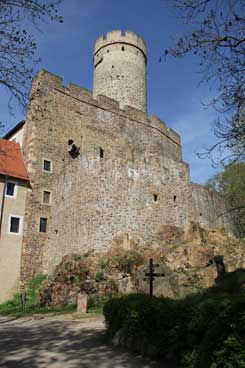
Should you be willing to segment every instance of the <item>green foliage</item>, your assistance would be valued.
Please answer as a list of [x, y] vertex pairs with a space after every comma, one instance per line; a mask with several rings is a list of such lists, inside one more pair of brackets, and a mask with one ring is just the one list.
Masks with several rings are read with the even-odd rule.
[[38, 298], [39, 293], [41, 289], [41, 285], [44, 280], [46, 280], [47, 276], [45, 275], [40, 274], [33, 277], [30, 281], [27, 287], [26, 293], [27, 301], [27, 305], [31, 306], [32, 305], [37, 305], [39, 301]]
[[110, 299], [105, 305], [103, 310], [109, 336], [114, 336], [117, 331], [122, 329], [124, 336], [132, 338], [136, 341], [144, 342], [149, 346], [153, 346], [158, 356], [163, 356], [171, 352], [176, 356], [181, 367], [192, 368], [219, 368], [244, 367], [244, 356], [245, 352], [243, 342], [245, 338], [245, 295], [241, 290], [235, 294], [216, 289], [211, 289], [201, 294], [191, 295], [181, 300], [173, 300], [165, 298], [150, 297], [144, 294], [134, 294]]
[[224, 171], [215, 175], [209, 179], [206, 186], [220, 193], [225, 199], [227, 203], [228, 211], [232, 217], [235, 225], [235, 234], [239, 237], [245, 237], [245, 163], [241, 162], [241, 163], [230, 165], [224, 166]]
[[87, 254], [82, 255], [72, 254], [63, 257], [62, 261], [56, 266], [53, 278], [54, 282], [72, 283], [80, 285], [87, 279], [90, 273], [91, 264], [91, 260], [89, 259]]
[[23, 310], [21, 303], [21, 294], [19, 293], [14, 294], [13, 298], [12, 299], [1, 304], [0, 305], [0, 314], [21, 316], [23, 315], [27, 315], [33, 313], [34, 310], [38, 310], [39, 298], [38, 296], [42, 286], [42, 282], [46, 279], [47, 275], [35, 275], [30, 281], [26, 289], [26, 302], [25, 307]]
[[88, 312], [93, 313], [102, 314], [104, 305], [109, 299], [109, 297], [103, 297], [96, 295], [89, 295], [88, 300]]
[[106, 271], [110, 270], [110, 259], [108, 258], [103, 258], [99, 260], [98, 264], [98, 268], [103, 271]]
[[106, 257], [101, 259], [98, 265], [100, 269], [106, 272], [110, 272], [111, 270], [116, 269], [126, 274], [133, 274], [135, 270], [138, 266], [143, 264], [143, 259], [142, 254], [138, 251], [133, 249], [131, 250], [127, 250], [122, 248], [118, 248], [113, 250], [112, 254], [107, 254]]
[[106, 278], [103, 272], [97, 272], [95, 277], [95, 281], [99, 282], [107, 280], [106, 279]]
[[229, 336], [224, 342], [222, 348], [214, 353], [214, 361], [211, 366], [211, 368], [245, 368], [245, 349], [243, 344], [234, 336]]
[[13, 309], [19, 308], [21, 307], [20, 300], [20, 293], [15, 293], [12, 298], [12, 299], [5, 302], [1, 304], [0, 305], [0, 314], [5, 312], [15, 310]]
[[120, 254], [117, 255], [113, 257], [113, 261], [117, 266], [120, 271], [126, 273], [131, 274], [134, 270], [135, 268], [141, 264], [142, 264], [142, 257], [140, 253], [135, 250], [121, 250]]

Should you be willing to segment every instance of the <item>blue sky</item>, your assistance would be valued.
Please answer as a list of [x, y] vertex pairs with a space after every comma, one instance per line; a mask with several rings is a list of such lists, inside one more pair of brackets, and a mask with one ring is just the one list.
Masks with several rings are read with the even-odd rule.
[[[178, 60], [169, 58], [166, 62], [159, 62], [160, 57], [164, 50], [173, 44], [173, 39], [186, 29], [173, 10], [165, 6], [168, 0], [126, 0], [122, 1], [114, 0], [63, 0], [60, 11], [64, 18], [64, 24], [53, 23], [48, 25], [44, 24], [40, 33], [33, 29], [38, 45], [37, 55], [41, 57], [41, 61], [37, 69], [43, 68], [62, 77], [65, 84], [72, 82], [92, 90], [92, 79], [93, 75], [92, 60], [93, 45], [98, 36], [114, 29], [130, 30], [136, 32], [145, 39], [148, 49], [147, 81], [148, 85], [148, 113], [158, 116], [181, 135], [184, 160], [190, 163], [191, 179], [196, 182], [204, 183], [215, 171], [209, 160], [200, 160], [195, 153], [215, 142], [215, 138], [212, 132], [212, 122], [215, 118], [215, 112], [203, 108], [201, 101], [206, 101], [211, 97], [213, 92], [209, 90], [207, 86], [198, 84], [201, 77], [197, 59], [190, 56]], [[11, 128], [25, 116], [19, 110], [15, 105], [15, 117], [10, 116], [8, 112], [8, 97], [5, 91], [0, 88], [0, 121], [4, 123], [5, 132]]]

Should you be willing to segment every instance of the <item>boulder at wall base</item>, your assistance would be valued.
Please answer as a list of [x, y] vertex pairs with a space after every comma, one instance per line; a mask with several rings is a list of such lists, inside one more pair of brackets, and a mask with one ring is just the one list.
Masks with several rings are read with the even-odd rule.
[[207, 245], [179, 245], [181, 246], [171, 247], [169, 246], [165, 248], [164, 259], [168, 267], [172, 270], [176, 270], [189, 267], [200, 268], [206, 267], [214, 257], [214, 247]]
[[116, 279], [117, 286], [118, 284], [118, 289], [119, 293], [128, 293], [133, 292], [135, 288], [134, 287], [134, 283], [133, 285], [132, 278], [129, 276], [125, 277], [123, 277], [117, 280]]
[[[161, 296], [173, 298], [175, 295], [174, 286], [173, 288], [175, 278], [173, 273], [171, 271], [165, 264], [164, 262], [158, 261], [159, 267], [155, 268], [155, 272], [162, 274], [165, 276], [156, 277], [154, 278], [153, 287], [153, 291], [155, 296]], [[135, 285], [138, 292], [142, 292], [148, 294], [149, 294], [149, 278], [145, 276], [146, 269], [144, 265], [136, 273], [134, 277]]]
[[63, 306], [69, 304], [75, 304], [77, 299], [77, 296], [79, 292], [80, 288], [76, 285], [63, 283], [49, 282], [41, 291], [39, 295], [40, 305], [43, 306], [56, 306], [61, 305]]
[[195, 244], [199, 244], [206, 243], [207, 239], [207, 235], [205, 230], [197, 223], [190, 221], [188, 224], [185, 232], [184, 241], [187, 243]]
[[51, 281], [41, 291], [39, 297], [41, 306], [47, 306], [45, 305], [54, 306], [72, 304], [77, 304], [77, 298], [79, 293], [85, 293], [90, 296], [91, 295], [95, 296], [99, 298], [103, 298], [109, 295], [115, 294], [118, 290], [116, 283], [112, 280], [106, 280], [101, 282], [97, 282], [94, 280], [86, 280], [83, 284], [79, 285], [68, 283], [63, 282], [63, 283]]
[[175, 242], [183, 242], [184, 238], [184, 231], [180, 228], [176, 226], [168, 225], [162, 225], [160, 228], [160, 229], [155, 235], [156, 240], [165, 241], [170, 243]]

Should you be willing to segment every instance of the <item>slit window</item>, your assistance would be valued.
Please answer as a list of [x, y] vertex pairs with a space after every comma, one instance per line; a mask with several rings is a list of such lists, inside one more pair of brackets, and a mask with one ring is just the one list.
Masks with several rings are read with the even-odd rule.
[[47, 172], [51, 172], [52, 170], [52, 166], [51, 161], [47, 160], [48, 159], [44, 159], [43, 162], [43, 171]]
[[153, 195], [154, 198], [154, 202], [157, 202], [158, 198], [158, 195], [156, 194]]
[[47, 218], [45, 218], [41, 217], [40, 219], [39, 228], [39, 232], [41, 232], [46, 233], [47, 231]]
[[100, 158], [103, 158], [104, 156], [104, 151], [100, 146]]
[[177, 198], [175, 194], [173, 198], [174, 202], [176, 202], [176, 198]]
[[123, 51], [125, 51], [125, 49], [123, 45], [121, 49]]
[[99, 64], [103, 62], [103, 58], [99, 59], [99, 60], [94, 66], [95, 69]]
[[50, 200], [51, 194], [49, 191], [44, 191], [43, 194], [43, 203], [46, 204], [50, 204]]

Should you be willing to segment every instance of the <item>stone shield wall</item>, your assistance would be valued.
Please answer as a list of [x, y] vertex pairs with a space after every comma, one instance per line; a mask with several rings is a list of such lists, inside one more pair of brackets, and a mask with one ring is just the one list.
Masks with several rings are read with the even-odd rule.
[[[21, 278], [25, 281], [35, 274], [50, 271], [61, 258], [65, 254], [83, 251], [90, 248], [102, 250], [110, 246], [115, 238], [123, 234], [136, 240], [140, 244], [150, 241], [159, 228], [165, 224], [175, 225], [184, 229], [190, 220], [196, 220], [197, 210], [193, 207], [194, 193], [190, 183], [188, 165], [182, 161], [181, 145], [179, 135], [154, 116], [147, 117], [145, 113], [134, 108], [126, 106], [123, 110], [119, 108], [119, 103], [104, 96], [98, 96], [95, 101], [90, 92], [73, 84], [64, 87], [60, 78], [42, 70], [33, 82], [27, 116], [23, 148], [23, 153], [31, 180], [32, 191], [28, 192], [26, 204], [26, 217], [23, 242]], [[47, 233], [39, 232], [40, 217], [48, 218]], [[68, 151], [71, 139], [79, 150], [79, 154], [73, 158]], [[52, 166], [51, 172], [42, 171], [43, 159], [51, 160]], [[43, 191], [51, 191], [51, 201], [49, 205], [43, 203]], [[213, 224], [207, 216], [206, 225], [210, 228]], [[208, 209], [203, 213], [205, 218]]]

